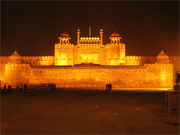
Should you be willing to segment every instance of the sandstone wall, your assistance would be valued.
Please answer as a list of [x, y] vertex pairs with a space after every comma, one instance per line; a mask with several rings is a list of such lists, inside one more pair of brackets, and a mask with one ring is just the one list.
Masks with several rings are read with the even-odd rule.
[[[143, 64], [144, 63], [148, 62], [150, 63], [156, 60], [156, 57], [146, 57], [126, 56], [127, 60], [132, 62], [136, 61], [137, 63], [139, 60], [142, 66], [136, 66], [136, 64], [130, 66], [126, 65], [122, 66], [103, 66], [89, 67], [67, 66], [54, 66], [46, 65], [42, 66], [34, 64], [31, 65], [27, 63], [17, 64], [12, 64], [8, 63], [8, 56], [2, 57], [4, 56], [0, 57], [1, 67], [1, 80], [2, 84], [9, 83], [14, 85], [21, 83], [26, 83], [30, 84], [31, 83], [35, 84], [44, 83], [56, 83], [58, 87], [105, 87], [105, 83], [112, 83], [114, 87], [123, 87], [121, 88], [129, 87], [133, 88], [138, 87], [166, 87], [171, 88], [176, 82], [176, 71], [180, 71], [179, 69], [180, 57], [174, 56], [170, 56], [170, 64]], [[47, 57], [39, 56], [27, 57], [21, 56], [21, 60], [28, 62], [36, 62], [40, 61], [53, 62], [53, 56], [45, 56]]]
[[173, 81], [175, 85], [176, 83], [176, 72], [179, 71], [180, 71], [180, 56], [170, 56], [169, 59], [170, 59], [170, 63], [173, 64]]
[[126, 65], [138, 65], [151, 64], [155, 64], [157, 60], [157, 57], [155, 56], [126, 56]]
[[27, 61], [30, 65], [31, 62], [31, 65], [53, 65], [54, 63], [54, 57], [52, 56], [21, 56], [22, 62], [26, 63]]
[[93, 67], [73, 66], [74, 67], [68, 66], [61, 67], [55, 66], [50, 66], [52, 67], [47, 66], [41, 67], [43, 66], [37, 67], [38, 66], [31, 67], [25, 64], [21, 66], [16, 64], [15, 65], [9, 64], [6, 67], [6, 80], [13, 84], [18, 83], [16, 84], [23, 83], [31, 84], [54, 83], [59, 87], [105, 87], [107, 83], [111, 83], [114, 88], [173, 88], [173, 68], [172, 64], [150, 64], [142, 66], [97, 66]]

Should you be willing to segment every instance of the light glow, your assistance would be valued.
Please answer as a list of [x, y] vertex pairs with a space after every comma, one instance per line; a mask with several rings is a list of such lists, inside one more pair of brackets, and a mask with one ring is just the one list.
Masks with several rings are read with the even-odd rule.
[[[70, 37], [61, 37], [59, 41], [67, 41], [55, 44], [54, 52], [54, 56], [26, 56], [28, 57], [20, 56], [16, 51], [8, 58], [1, 57], [1, 63], [3, 60], [5, 64], [1, 64], [1, 78], [2, 84], [9, 83], [13, 85], [18, 85], [21, 83], [33, 84], [48, 83], [55, 83], [59, 87], [100, 87], [104, 88], [107, 83], [111, 83], [114, 89], [116, 88], [129, 89], [134, 89], [138, 88], [145, 89], [160, 89], [173, 88], [173, 64], [169, 64], [169, 58], [163, 51], [157, 56], [152, 57], [136, 56], [126, 56], [126, 49], [125, 44], [121, 43], [117, 44], [111, 43], [104, 45], [96, 43], [99, 37], [81, 37], [80, 40], [89, 40], [77, 46], [70, 44], [69, 41]], [[110, 41], [119, 41], [120, 43], [120, 38], [113, 37]], [[91, 42], [93, 44], [88, 44]]]

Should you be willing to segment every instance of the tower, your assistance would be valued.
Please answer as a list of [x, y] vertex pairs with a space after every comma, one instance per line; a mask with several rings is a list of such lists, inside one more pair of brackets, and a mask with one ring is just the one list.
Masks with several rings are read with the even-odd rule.
[[100, 33], [101, 45], [103, 45], [103, 31], [104, 30], [100, 29]]
[[120, 34], [115, 31], [111, 34], [111, 37], [109, 38], [111, 41], [110, 46], [109, 44], [109, 49], [107, 50], [107, 54], [108, 58], [111, 62], [109, 63], [112, 65], [118, 65], [125, 64], [125, 54], [126, 56], [125, 51], [125, 44], [121, 43], [120, 40], [122, 37], [120, 37]]
[[69, 43], [69, 39], [72, 39], [68, 36], [70, 35], [68, 34], [64, 31], [60, 36], [58, 39], [60, 39], [60, 40], [58, 44], [55, 44], [54, 59], [55, 66], [56, 65], [73, 65], [73, 45]]
[[80, 29], [77, 29], [77, 45], [79, 45], [80, 33]]

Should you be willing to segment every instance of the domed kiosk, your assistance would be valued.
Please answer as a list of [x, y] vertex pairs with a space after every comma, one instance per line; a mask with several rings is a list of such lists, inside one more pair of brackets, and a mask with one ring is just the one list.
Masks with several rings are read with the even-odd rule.
[[19, 54], [18, 54], [16, 50], [15, 51], [9, 58], [9, 63], [20, 64], [21, 62], [21, 58]]
[[111, 34], [111, 37], [120, 37], [120, 34], [115, 31]]
[[70, 38], [68, 32], [67, 34], [65, 30], [61, 35], [60, 33], [60, 37], [57, 39], [60, 39], [60, 43], [62, 44], [66, 44], [69, 43], [69, 39], [72, 39]]
[[168, 64], [169, 62], [169, 56], [165, 53], [164, 53], [163, 49], [157, 57], [157, 62], [160, 64]]
[[111, 41], [111, 43], [120, 43], [120, 39], [121, 39], [123, 38], [119, 36], [121, 35], [115, 31], [111, 34], [111, 37], [109, 38]]

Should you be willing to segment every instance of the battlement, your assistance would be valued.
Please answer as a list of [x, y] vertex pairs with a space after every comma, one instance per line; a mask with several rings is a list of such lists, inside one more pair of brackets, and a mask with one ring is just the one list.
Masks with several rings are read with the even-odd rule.
[[100, 38], [98, 37], [81, 37], [79, 41], [80, 44], [100, 44], [101, 42]]
[[7, 60], [9, 57], [10, 56], [0, 56], [0, 60]]
[[169, 56], [169, 59], [172, 60], [180, 60], [180, 56]]
[[76, 48], [87, 49], [99, 49], [101, 46], [101, 48], [105, 47], [100, 44], [80, 44], [76, 46]]
[[55, 45], [55, 50], [57, 47], [57, 49], [61, 48], [62, 49], [73, 49], [74, 48], [74, 44], [68, 43], [64, 44], [66, 43], [60, 44], [62, 43], [58, 43], [56, 44]]
[[126, 59], [129, 60], [148, 60], [146, 59], [151, 60], [153, 61], [157, 59], [157, 56], [126, 56]]
[[100, 40], [100, 38], [98, 37], [81, 37], [80, 40], [91, 40], [89, 41], [96, 40]]
[[123, 43], [110, 43], [105, 45], [105, 49], [117, 49], [118, 48], [125, 49], [125, 44]]
[[21, 59], [25, 61], [32, 60], [53, 60], [54, 58], [54, 56], [21, 56]]
[[54, 56], [21, 56], [21, 60], [25, 62], [30, 63], [32, 65], [53, 65], [54, 60]]
[[126, 64], [129, 65], [138, 65], [151, 64], [155, 64], [157, 60], [157, 56], [126, 56]]

